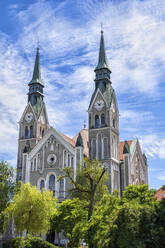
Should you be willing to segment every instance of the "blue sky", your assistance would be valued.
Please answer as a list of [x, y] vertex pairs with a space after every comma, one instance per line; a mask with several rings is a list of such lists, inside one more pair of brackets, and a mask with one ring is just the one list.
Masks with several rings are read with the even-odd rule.
[[142, 147], [148, 158], [149, 168], [149, 188], [158, 188], [165, 183], [165, 117], [164, 112], [165, 96], [165, 0], [122, 0], [64, 0], [45, 0], [40, 1], [30, 0], [0, 0], [0, 6], [0, 135], [0, 159], [10, 160], [11, 165], [16, 166], [18, 127], [18, 122], [27, 102], [28, 82], [31, 80], [37, 44], [38, 39], [40, 44], [42, 78], [45, 84], [45, 98], [50, 124], [60, 131], [72, 137], [83, 127], [83, 123], [87, 118], [87, 109], [94, 87], [94, 69], [97, 63], [100, 35], [100, 22], [104, 23], [104, 34], [108, 60], [111, 71], [112, 84], [116, 92], [120, 113], [120, 140], [138, 138]]

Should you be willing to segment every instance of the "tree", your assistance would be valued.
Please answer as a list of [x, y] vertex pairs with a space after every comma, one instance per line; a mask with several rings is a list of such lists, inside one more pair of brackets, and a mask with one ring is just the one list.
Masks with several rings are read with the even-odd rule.
[[12, 216], [14, 218], [14, 222], [19, 233], [24, 233], [22, 232], [26, 231], [26, 233], [34, 234], [45, 233], [49, 230], [50, 224], [50, 219], [51, 215], [55, 213], [56, 209], [56, 198], [54, 198], [52, 192], [48, 191], [44, 192], [45, 191], [40, 191], [34, 186], [32, 187], [29, 183], [25, 184], [22, 183], [21, 186], [20, 190], [16, 193], [13, 199], [13, 202], [9, 204], [9, 206], [5, 209], [4, 213], [6, 218], [6, 226]]
[[62, 231], [65, 236], [68, 240], [67, 247], [74, 248], [75, 248], [79, 247], [80, 241], [82, 238], [83, 228], [87, 220], [87, 213], [86, 209], [83, 208], [82, 203], [78, 198], [71, 199], [69, 199], [62, 202], [58, 207], [56, 212], [52, 218], [51, 217], [52, 226], [51, 224], [51, 229], [56, 231], [58, 233]]
[[3, 224], [4, 220], [3, 211], [6, 207], [8, 202], [11, 200], [14, 194], [15, 190], [15, 183], [14, 170], [12, 167], [11, 168], [7, 162], [1, 161], [0, 164], [0, 232], [3, 232]]
[[[84, 207], [86, 207], [88, 211], [88, 220], [89, 222], [93, 214], [95, 204], [97, 200], [101, 198], [104, 193], [108, 191], [106, 185], [105, 187], [106, 175], [106, 170], [98, 160], [93, 160], [92, 162], [89, 158], [85, 158], [83, 162], [78, 168], [75, 180], [74, 177], [72, 168], [66, 168], [64, 169], [65, 173], [64, 177], [68, 177], [73, 187], [72, 188], [72, 194], [75, 195], [81, 199], [81, 200], [84, 199]], [[94, 246], [92, 238], [92, 227], [89, 227], [88, 232], [88, 239], [87, 237], [89, 248], [93, 248]]]
[[12, 167], [11, 168], [7, 162], [2, 161], [1, 163], [0, 161], [0, 212], [4, 210], [8, 202], [12, 197], [14, 193], [15, 187], [14, 173], [14, 169]]
[[156, 202], [156, 198], [154, 196], [155, 190], [149, 190], [149, 189], [147, 184], [144, 184], [140, 185], [131, 185], [126, 188], [126, 189], [123, 193], [123, 202], [137, 201], [138, 203], [143, 204], [151, 204], [155, 202]]

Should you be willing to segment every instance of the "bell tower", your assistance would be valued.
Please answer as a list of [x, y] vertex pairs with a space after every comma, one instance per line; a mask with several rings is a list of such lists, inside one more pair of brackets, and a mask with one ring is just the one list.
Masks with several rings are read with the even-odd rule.
[[110, 192], [116, 189], [120, 190], [120, 175], [119, 164], [120, 160], [119, 155], [119, 115], [115, 92], [112, 86], [110, 78], [111, 71], [109, 68], [106, 53], [104, 41], [104, 36], [103, 31], [101, 31], [100, 48], [99, 52], [98, 63], [94, 71], [95, 73], [95, 87], [93, 95], [92, 95], [88, 111], [89, 142], [89, 155], [92, 160], [96, 159], [100, 160], [107, 169], [109, 179], [108, 180], [108, 185]]
[[17, 169], [17, 180], [23, 180], [25, 168], [24, 167], [24, 163], [27, 152], [28, 153], [32, 150], [37, 143], [42, 138], [49, 128], [49, 124], [47, 115], [46, 108], [44, 101], [44, 97], [43, 92], [44, 85], [41, 79], [40, 64], [40, 59], [39, 48], [37, 48], [35, 63], [33, 73], [32, 79], [28, 85], [29, 87], [28, 97], [28, 101], [27, 105], [19, 122], [19, 133], [18, 146]]

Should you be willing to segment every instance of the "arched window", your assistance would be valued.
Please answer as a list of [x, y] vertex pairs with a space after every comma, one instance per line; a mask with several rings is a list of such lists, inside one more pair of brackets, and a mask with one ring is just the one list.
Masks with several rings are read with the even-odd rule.
[[101, 160], [102, 158], [102, 143], [101, 134], [98, 134], [98, 138], [97, 142], [98, 146], [98, 159]]
[[52, 192], [53, 190], [53, 196], [55, 196], [55, 176], [54, 175], [50, 175], [49, 180], [49, 188]]
[[42, 137], [42, 128], [40, 126], [40, 137]]
[[66, 163], [67, 157], [66, 151], [64, 151], [64, 162], [63, 160], [64, 164], [63, 162], [64, 167], [66, 167]]
[[45, 188], [45, 184], [44, 180], [41, 180], [40, 183], [40, 190], [44, 189]]
[[101, 116], [101, 127], [105, 127], [105, 115], [103, 113]]
[[34, 137], [33, 136], [33, 126], [30, 126], [30, 138]]
[[70, 167], [70, 155], [68, 153], [68, 167]]
[[64, 178], [60, 180], [59, 183], [59, 198], [63, 198], [64, 196]]
[[42, 131], [42, 138], [44, 135], [44, 128]]
[[34, 172], [36, 169], [36, 158], [34, 158]]
[[74, 160], [72, 156], [71, 161], [71, 166], [73, 169], [74, 164]]
[[116, 127], [116, 123], [114, 118], [113, 120], [113, 125], [114, 129]]
[[38, 161], [38, 166], [37, 166], [39, 170], [40, 168], [40, 154], [38, 154], [38, 158], [37, 163]]
[[89, 114], [89, 126], [91, 129], [92, 124], [91, 126], [91, 114]]
[[92, 159], [96, 159], [96, 139], [92, 139], [91, 144], [91, 157]]
[[25, 138], [29, 138], [29, 130], [27, 125], [25, 128]]
[[97, 114], [95, 117], [95, 128], [99, 128], [99, 116]]
[[103, 148], [104, 154], [103, 155], [104, 159], [107, 159], [108, 157], [108, 140], [109, 139], [105, 138], [103, 140]]

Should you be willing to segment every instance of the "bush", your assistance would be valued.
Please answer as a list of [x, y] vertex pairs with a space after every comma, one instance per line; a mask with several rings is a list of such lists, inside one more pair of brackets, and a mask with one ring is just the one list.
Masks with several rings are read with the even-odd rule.
[[56, 247], [48, 242], [36, 237], [29, 237], [29, 236], [26, 238], [22, 238], [24, 237], [18, 238], [16, 238], [11, 240], [3, 245], [3, 248], [54, 248]]

